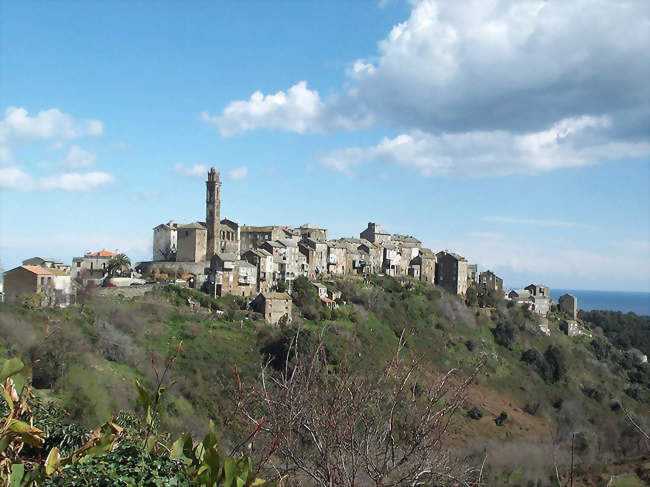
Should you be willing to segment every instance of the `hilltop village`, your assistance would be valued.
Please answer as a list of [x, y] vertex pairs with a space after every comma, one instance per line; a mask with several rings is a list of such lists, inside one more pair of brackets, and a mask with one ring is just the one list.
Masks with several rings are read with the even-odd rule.
[[[116, 253], [102, 250], [75, 257], [70, 266], [51, 258], [36, 257], [24, 260], [22, 265], [5, 273], [3, 298], [9, 302], [17, 302], [30, 295], [39, 294], [45, 296], [42, 305], [68, 305], [79, 290], [89, 285], [114, 287], [145, 284], [141, 276], [150, 276], [156, 279], [173, 275], [178, 282], [217, 296], [232, 294], [252, 299], [251, 306], [263, 313], [270, 324], [276, 324], [283, 318], [291, 320], [291, 283], [300, 275], [313, 281], [323, 305], [333, 309], [341, 295], [319, 282], [330, 276], [358, 276], [381, 275], [396, 277], [408, 277], [431, 284], [463, 297], [473, 284], [497, 293], [518, 304], [524, 304], [543, 317], [550, 311], [550, 294], [547, 285], [532, 284], [521, 290], [504, 290], [502, 279], [489, 270], [481, 272], [463, 256], [447, 250], [435, 252], [422, 246], [422, 242], [413, 236], [388, 233], [379, 223], [371, 222], [360, 232], [359, 237], [328, 239], [327, 229], [308, 223], [296, 228], [275, 225], [259, 226], [242, 225], [227, 218], [221, 219], [221, 182], [219, 172], [213, 166], [207, 174], [205, 220], [182, 224], [170, 220], [153, 228], [152, 260], [136, 264], [133, 271], [122, 263], [115, 265]], [[576, 297], [568, 294], [561, 297], [558, 304], [563, 311], [576, 318], [578, 306]]]

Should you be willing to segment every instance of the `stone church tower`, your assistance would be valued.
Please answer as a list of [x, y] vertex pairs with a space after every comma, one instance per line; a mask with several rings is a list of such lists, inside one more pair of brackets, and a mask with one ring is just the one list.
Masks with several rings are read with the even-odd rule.
[[219, 252], [220, 232], [220, 193], [221, 187], [220, 176], [215, 167], [212, 167], [208, 174], [208, 179], [206, 182], [206, 217], [207, 237], [206, 260], [211, 260], [212, 256]]

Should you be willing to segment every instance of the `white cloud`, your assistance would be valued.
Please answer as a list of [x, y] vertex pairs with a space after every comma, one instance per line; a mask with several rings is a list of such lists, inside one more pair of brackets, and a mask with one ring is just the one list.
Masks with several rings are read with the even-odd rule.
[[481, 218], [482, 221], [496, 223], [506, 223], [520, 225], [526, 225], [567, 228], [576, 227], [577, 223], [555, 220], [533, 219], [504, 217], [489, 216]]
[[103, 123], [98, 120], [77, 120], [55, 108], [38, 112], [35, 116], [30, 116], [26, 109], [12, 106], [6, 109], [4, 119], [0, 121], [0, 162], [12, 162], [10, 148], [17, 144], [55, 139], [54, 148], [58, 148], [61, 139], [72, 139], [87, 136], [97, 136], [103, 133]]
[[228, 173], [230, 178], [234, 180], [242, 180], [246, 178], [248, 174], [248, 170], [247, 166], [242, 166], [240, 167], [232, 170]]
[[42, 190], [45, 191], [53, 191], [57, 190], [66, 191], [91, 191], [108, 184], [114, 181], [114, 177], [108, 173], [102, 172], [96, 172], [82, 173], [70, 172], [36, 179], [18, 167], [14, 167], [0, 168], [0, 188], [9, 190], [28, 191]]
[[[356, 130], [368, 126], [371, 122], [371, 118], [356, 107], [346, 106], [345, 101], [333, 97], [327, 104], [322, 101], [317, 91], [308, 89], [306, 81], [300, 81], [285, 91], [265, 95], [259, 91], [254, 92], [248, 100], [238, 100], [230, 103], [218, 117], [204, 112], [200, 116], [204, 122], [216, 125], [223, 136], [231, 136], [248, 130], [265, 129], [301, 133], [323, 133], [339, 130]], [[353, 107], [355, 112], [349, 111]]]
[[96, 158], [95, 154], [84, 149], [77, 145], [73, 145], [70, 149], [68, 153], [62, 162], [62, 166], [74, 169], [92, 166], [95, 162]]
[[54, 139], [71, 139], [84, 136], [97, 136], [103, 132], [103, 123], [98, 120], [77, 120], [55, 108], [41, 111], [35, 116], [31, 117], [26, 109], [17, 107], [10, 107], [5, 110], [5, 117], [0, 124], [0, 141], [26, 141]]
[[189, 168], [177, 163], [174, 167], [174, 171], [178, 174], [185, 177], [194, 178], [206, 177], [209, 170], [208, 166], [196, 164]]
[[475, 130], [539, 131], [558, 120], [587, 114], [615, 116], [615, 111], [625, 115], [630, 110], [645, 114], [636, 123], [637, 130], [647, 127], [648, 105], [646, 82], [648, 74], [647, 64], [638, 60], [645, 59], [650, 41], [649, 19], [650, 11], [644, 3], [632, 0], [613, 2], [578, 0], [569, 2], [536, 0], [497, 1], [471, 0], [461, 2], [425, 0], [416, 3], [408, 19], [394, 26], [389, 35], [378, 43], [378, 57], [357, 60], [349, 72], [361, 99], [385, 120], [423, 130], [465, 132]]
[[216, 125], [224, 136], [257, 129], [315, 133], [367, 128], [376, 121], [402, 135], [386, 138], [374, 147], [350, 147], [327, 155], [322, 161], [328, 166], [351, 175], [354, 166], [370, 158], [417, 168], [425, 176], [475, 177], [541, 173], [563, 167], [579, 167], [609, 159], [645, 156], [649, 151], [647, 128], [650, 121], [650, 104], [647, 94], [648, 68], [644, 61], [650, 41], [650, 12], [642, 1], [626, 0], [615, 2], [577, 0], [570, 2], [538, 0], [474, 0], [462, 1], [413, 0], [411, 13], [406, 21], [396, 24], [384, 39], [378, 42], [376, 54], [352, 61], [347, 71], [348, 80], [340, 94], [324, 99], [303, 80], [285, 91], [265, 95], [257, 90], [248, 100], [233, 101], [217, 116], [202, 113], [202, 120]]
[[39, 183], [40, 188], [46, 190], [81, 191], [91, 191], [114, 181], [114, 177], [108, 173], [102, 172], [97, 172], [79, 173], [72, 172], [44, 178]]
[[321, 159], [321, 164], [351, 176], [356, 166], [371, 161], [410, 167], [418, 171], [425, 177], [473, 177], [502, 176], [516, 174], [541, 174], [559, 168], [584, 166], [596, 163], [604, 159], [616, 159], [626, 157], [638, 157], [650, 153], [650, 142], [610, 142], [598, 132], [609, 124], [607, 117], [596, 117], [584, 116], [559, 121], [546, 130], [520, 135], [504, 131], [433, 134], [417, 131], [392, 138], [385, 138], [376, 146], [345, 148], [331, 152]]
[[17, 167], [5, 167], [0, 169], [0, 188], [12, 190], [30, 190], [33, 188], [34, 182], [30, 176]]

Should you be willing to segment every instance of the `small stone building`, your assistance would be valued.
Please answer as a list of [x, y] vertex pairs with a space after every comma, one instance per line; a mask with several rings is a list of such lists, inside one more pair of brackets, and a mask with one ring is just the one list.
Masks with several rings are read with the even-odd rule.
[[310, 279], [314, 279], [319, 276], [327, 272], [327, 260], [328, 250], [327, 243], [308, 237], [304, 237], [298, 244], [298, 247], [301, 254], [305, 256], [308, 270], [307, 275]]
[[319, 298], [327, 297], [328, 295], [328, 290], [327, 286], [317, 282], [312, 282], [313, 285], [316, 289]]
[[49, 269], [54, 269], [66, 273], [70, 273], [70, 266], [58, 260], [51, 258], [33, 257], [22, 261], [22, 265], [33, 265]]
[[467, 277], [467, 268], [468, 264], [465, 258], [457, 254], [446, 251], [442, 251], [436, 254], [437, 261], [436, 266], [436, 285], [442, 287], [455, 294], [463, 296], [466, 294], [468, 282]]
[[199, 262], [206, 261], [207, 241], [207, 228], [202, 224], [198, 222], [178, 226], [177, 233], [178, 231], [177, 242], [178, 248], [176, 258], [176, 262]]
[[310, 223], [307, 223], [300, 226], [297, 230], [302, 239], [309, 238], [321, 242], [325, 242], [327, 239], [327, 230], [319, 227]]
[[242, 258], [254, 266], [255, 266], [257, 274], [257, 292], [267, 292], [271, 290], [275, 281], [275, 268], [273, 255], [265, 249], [251, 249], [243, 253]]
[[560, 297], [558, 301], [559, 310], [569, 315], [573, 320], [577, 320], [578, 308], [578, 301], [576, 297], [572, 295], [567, 293]]
[[174, 261], [176, 258], [178, 234], [178, 224], [172, 221], [167, 222], [154, 227], [153, 232], [153, 261]]
[[61, 305], [65, 306], [70, 303], [71, 289], [71, 279], [69, 275], [65, 275], [62, 271], [55, 269], [47, 269], [39, 266], [29, 265], [22, 265], [6, 272], [4, 276], [4, 298], [6, 302], [19, 304], [23, 298], [36, 294], [41, 294], [43, 298], [40, 305], [47, 306]]
[[284, 227], [278, 226], [250, 226], [244, 225], [240, 227], [240, 251], [244, 252], [251, 249], [261, 248], [264, 243], [268, 241], [275, 241], [286, 237], [285, 236]]
[[238, 223], [226, 218], [221, 220], [220, 225], [220, 234], [219, 251], [222, 253], [233, 253], [239, 256], [240, 254], [240, 227]]
[[532, 296], [538, 296], [543, 297], [550, 298], [550, 291], [549, 287], [544, 285], [538, 284], [531, 284], [525, 287], [524, 289], [529, 291]]
[[503, 293], [503, 279], [496, 276], [492, 271], [488, 270], [483, 272], [479, 276], [479, 284], [484, 287], [488, 290], [493, 290], [499, 293]]
[[546, 316], [549, 310], [550, 306], [550, 299], [546, 297], [542, 296], [530, 296], [530, 302], [532, 303], [532, 307], [531, 307], [534, 312], [543, 316]]
[[276, 326], [285, 315], [288, 323], [291, 321], [292, 308], [292, 299], [290, 295], [286, 293], [274, 292], [268, 292], [266, 293], [261, 293], [255, 298], [251, 304], [253, 310], [263, 314], [265, 320], [269, 325]]
[[385, 244], [391, 242], [391, 235], [386, 231], [378, 224], [373, 222], [369, 222], [367, 228], [360, 233], [360, 238], [368, 240], [372, 243], [376, 243]]
[[90, 280], [98, 281], [104, 278], [107, 272], [106, 270], [110, 259], [116, 256], [118, 254], [104, 250], [94, 252], [88, 252], [82, 257], [77, 257], [73, 258], [72, 266], [70, 271], [72, 280], [81, 280], [85, 281]]

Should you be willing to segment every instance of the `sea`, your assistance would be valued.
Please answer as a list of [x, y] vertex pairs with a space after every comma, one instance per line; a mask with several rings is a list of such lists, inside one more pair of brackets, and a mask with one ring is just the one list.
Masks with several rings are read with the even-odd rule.
[[560, 296], [566, 293], [570, 293], [578, 298], [578, 308], [586, 311], [597, 310], [605, 310], [620, 311], [625, 313], [629, 312], [633, 312], [639, 315], [650, 316], [650, 292], [599, 291], [586, 290], [550, 289], [551, 299], [556, 302]]

